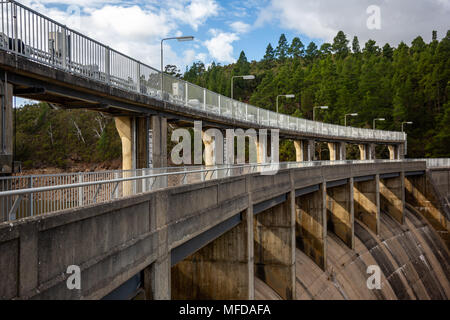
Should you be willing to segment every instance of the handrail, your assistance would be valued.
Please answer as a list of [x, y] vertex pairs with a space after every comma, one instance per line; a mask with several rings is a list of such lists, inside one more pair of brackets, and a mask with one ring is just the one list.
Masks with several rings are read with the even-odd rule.
[[[160, 72], [156, 69], [78, 32], [48, 17], [13, 0], [1, 2], [0, 49], [19, 55], [34, 61], [131, 92], [146, 95], [164, 101], [180, 105], [184, 107], [198, 109], [204, 112], [217, 114], [237, 120], [269, 127], [289, 130], [300, 133], [351, 139], [356, 136], [363, 141], [374, 141], [397, 142], [403, 143], [406, 139], [406, 133], [348, 127], [311, 121], [287, 115], [280, 114], [280, 121], [275, 120], [277, 114], [270, 110], [256, 107], [221, 95], [199, 86], [174, 77], [167, 74], [163, 75], [165, 86], [170, 85], [171, 89], [160, 89]], [[215, 102], [208, 104], [206, 100], [209, 95]]]

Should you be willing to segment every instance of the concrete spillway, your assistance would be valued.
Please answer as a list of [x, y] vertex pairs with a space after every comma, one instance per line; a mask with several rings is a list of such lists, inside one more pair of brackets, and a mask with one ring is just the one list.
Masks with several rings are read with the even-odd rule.
[[[296, 254], [296, 282], [297, 298], [301, 300], [308, 299], [448, 299], [450, 295], [450, 259], [449, 252], [438, 235], [425, 220], [421, 215], [410, 210], [405, 210], [405, 223], [403, 227], [387, 214], [381, 214], [380, 236], [378, 237], [359, 221], [355, 221], [355, 251], [350, 250], [338, 237], [331, 233], [328, 234], [328, 268], [326, 273], [320, 268], [298, 248]], [[366, 283], [369, 276], [366, 272], [368, 265], [378, 265], [381, 270], [381, 290], [368, 290]], [[255, 281], [255, 298], [264, 298], [275, 299], [276, 295], [264, 284], [256, 285], [260, 281]]]
[[[301, 250], [297, 249], [296, 254], [296, 284], [297, 296], [298, 300], [323, 299], [448, 299], [450, 295], [450, 258], [448, 250], [436, 233], [422, 217], [416, 213], [406, 210], [405, 225], [401, 226], [388, 215], [382, 213], [380, 237], [376, 237], [369, 229], [357, 221], [355, 223], [355, 251], [350, 250], [335, 234], [328, 234], [328, 271], [324, 272], [308, 257]], [[379, 265], [382, 272], [382, 290], [368, 290], [366, 283], [369, 276], [366, 272], [368, 265]], [[259, 279], [255, 279], [255, 299], [281, 299], [276, 293]]]

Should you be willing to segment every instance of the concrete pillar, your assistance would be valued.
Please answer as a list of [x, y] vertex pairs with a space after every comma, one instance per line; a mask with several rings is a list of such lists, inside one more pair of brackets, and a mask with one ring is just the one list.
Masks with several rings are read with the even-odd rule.
[[294, 145], [296, 152], [296, 162], [302, 162], [304, 161], [303, 148], [303, 141], [294, 140]]
[[172, 299], [177, 300], [250, 300], [254, 299], [253, 247], [253, 239], [252, 235], [253, 229], [253, 212], [250, 210], [243, 213], [243, 221], [237, 226], [173, 267], [171, 273]]
[[150, 163], [151, 167], [156, 168], [164, 168], [168, 166], [167, 153], [167, 119], [159, 116], [151, 116], [151, 131], [152, 141], [149, 141], [150, 157]]
[[151, 118], [125, 117], [115, 117], [116, 127], [122, 142], [122, 170], [128, 170], [151, 167], [156, 168], [167, 167], [167, 119], [157, 116], [152, 116]]
[[13, 169], [13, 100], [13, 85], [6, 83], [0, 83], [0, 96], [1, 100], [0, 111], [0, 175], [5, 174], [11, 174]]
[[330, 154], [330, 160], [333, 161], [342, 160], [346, 160], [346, 144], [341, 142], [336, 143], [334, 142], [332, 143], [328, 143], [328, 146]]
[[376, 159], [375, 146], [374, 144], [360, 144], [362, 145], [358, 145], [360, 150], [360, 160], [374, 160]]
[[294, 208], [295, 202], [295, 193], [290, 191], [287, 201], [263, 212], [255, 216], [254, 231], [255, 246], [254, 250], [255, 272], [256, 276], [266, 283], [284, 299], [289, 300], [295, 300], [296, 296], [295, 283], [295, 212]]
[[155, 245], [157, 256], [157, 260], [145, 269], [143, 273], [143, 285], [146, 299], [151, 300], [171, 300], [171, 263], [169, 247], [168, 232], [168, 217], [167, 213], [168, 209], [168, 194], [165, 192], [155, 192], [152, 200], [155, 205], [151, 206], [151, 231], [159, 230], [159, 236], [154, 240], [157, 242]]
[[364, 224], [377, 235], [379, 234], [380, 226], [380, 203], [379, 180], [378, 174], [373, 180], [361, 181], [354, 181], [354, 212], [355, 218], [362, 222]]
[[335, 143], [328, 143], [329, 153], [329, 157], [330, 161], [334, 161], [339, 160], [339, 154], [337, 150], [337, 144]]
[[397, 221], [403, 225], [404, 219], [405, 196], [404, 187], [404, 173], [401, 173], [400, 176], [391, 178], [380, 179], [380, 204], [381, 210], [387, 213], [393, 217]]
[[203, 143], [205, 147], [204, 152], [204, 157], [205, 165], [208, 166], [213, 166], [215, 165], [214, 152], [214, 139], [209, 135], [208, 135], [206, 131], [202, 131], [202, 137]]
[[294, 145], [296, 152], [296, 162], [311, 161], [314, 159], [315, 155], [315, 151], [314, 140], [294, 140]]
[[330, 231], [337, 235], [349, 248], [354, 249], [354, 215], [353, 192], [353, 179], [349, 179], [349, 182], [345, 185], [329, 188], [327, 188], [327, 225], [328, 231]]
[[398, 150], [397, 146], [393, 145], [388, 145], [389, 152], [390, 156], [390, 160], [397, 160], [398, 158]]
[[301, 196], [296, 199], [296, 239], [297, 247], [303, 251], [307, 255], [320, 267], [324, 270], [326, 269], [326, 258], [327, 242], [326, 244], [327, 227], [326, 192], [326, 184], [321, 184], [319, 190], [309, 194]]
[[304, 142], [306, 145], [307, 156], [306, 154], [307, 160], [305, 161], [314, 161], [316, 160], [315, 147], [315, 141], [313, 140], [309, 140], [305, 142]]

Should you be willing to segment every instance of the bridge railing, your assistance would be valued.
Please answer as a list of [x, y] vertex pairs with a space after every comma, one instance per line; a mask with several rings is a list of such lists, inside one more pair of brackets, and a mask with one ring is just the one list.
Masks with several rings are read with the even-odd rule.
[[286, 129], [302, 133], [345, 138], [357, 138], [362, 140], [401, 141], [406, 141], [405, 133], [346, 127], [316, 122], [280, 114], [237, 101], [166, 74], [163, 75], [163, 88], [161, 92], [161, 76], [159, 71], [57, 22], [19, 3], [10, 0], [0, 2], [1, 13], [0, 30], [0, 49], [22, 56], [34, 61], [131, 92], [138, 93], [186, 107], [246, 122], [275, 128]]
[[194, 167], [176, 167], [153, 169], [144, 169], [125, 171], [111, 171], [88, 173], [75, 173], [48, 175], [38, 175], [11, 177], [0, 178], [0, 223], [28, 217], [110, 201], [124, 197], [153, 191], [163, 188], [172, 187], [228, 177], [237, 176], [250, 173], [257, 173], [270, 174], [282, 169], [298, 168], [319, 166], [370, 163], [395, 162], [388, 160], [349, 161], [333, 161], [291, 162], [276, 164], [266, 164], [224, 165], [209, 167], [200, 166]]

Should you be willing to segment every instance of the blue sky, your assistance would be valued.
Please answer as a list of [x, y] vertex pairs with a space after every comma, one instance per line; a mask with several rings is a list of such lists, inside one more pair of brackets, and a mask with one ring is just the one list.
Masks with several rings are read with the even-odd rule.
[[[429, 42], [432, 30], [437, 30], [441, 39], [450, 27], [450, 0], [251, 0], [247, 1], [195, 0], [133, 0], [129, 1], [117, 0], [21, 0], [20, 2], [71, 27], [75, 28], [99, 41], [159, 69], [159, 42], [162, 37], [185, 35], [193, 35], [197, 39], [193, 42], [168, 42], [165, 48], [165, 64], [176, 64], [183, 72], [186, 65], [191, 65], [193, 61], [200, 60], [209, 65], [213, 61], [223, 64], [231, 63], [237, 59], [241, 50], [244, 50], [249, 60], [260, 60], [269, 42], [275, 47], [281, 33], [285, 33], [289, 41], [297, 35], [306, 46], [311, 40], [319, 44], [333, 39], [338, 30], [343, 30], [350, 40], [356, 34], [360, 39], [361, 45], [370, 38], [376, 40], [381, 47], [386, 41], [396, 46], [401, 40], [410, 43], [418, 34]], [[369, 29], [366, 21], [372, 16], [368, 9], [373, 4], [380, 9], [380, 29]]]

